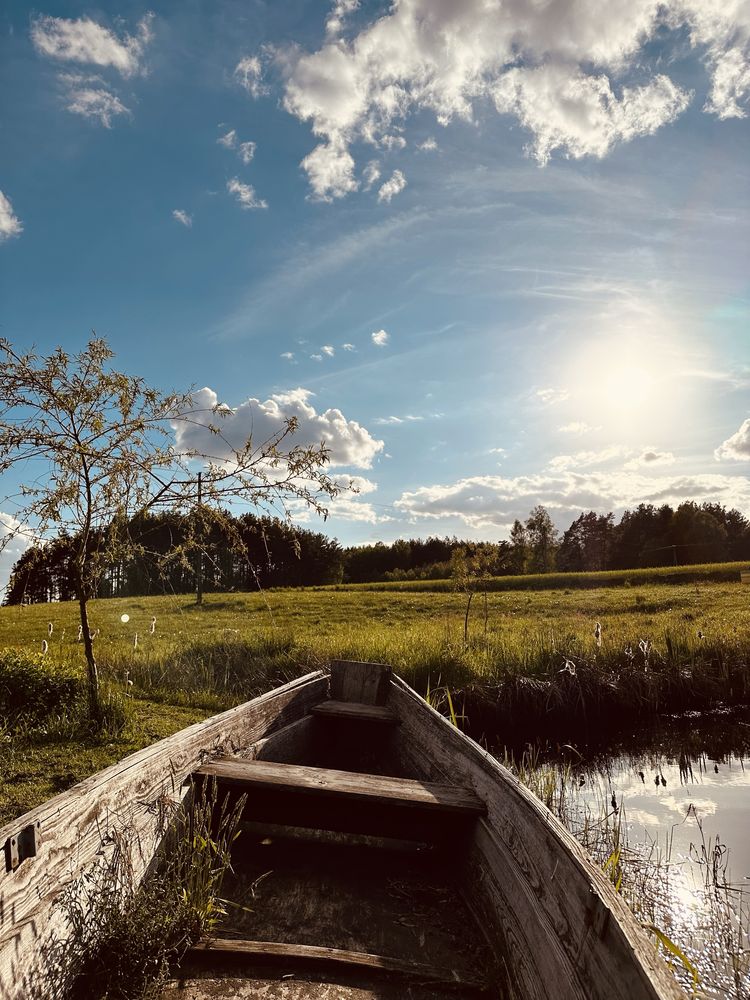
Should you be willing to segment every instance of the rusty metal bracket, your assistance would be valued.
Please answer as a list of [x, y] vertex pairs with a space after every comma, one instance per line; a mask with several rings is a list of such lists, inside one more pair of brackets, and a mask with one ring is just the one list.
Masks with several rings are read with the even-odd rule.
[[4, 846], [6, 865], [6, 872], [11, 872], [16, 870], [24, 860], [37, 856], [42, 841], [40, 821], [25, 826], [17, 835], [8, 838]]

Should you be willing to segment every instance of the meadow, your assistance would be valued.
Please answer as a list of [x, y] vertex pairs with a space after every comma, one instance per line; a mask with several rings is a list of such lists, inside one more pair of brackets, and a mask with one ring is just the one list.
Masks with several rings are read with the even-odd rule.
[[627, 725], [649, 713], [695, 709], [750, 701], [750, 591], [734, 569], [732, 582], [697, 573], [690, 581], [661, 572], [657, 583], [645, 583], [624, 573], [606, 586], [575, 586], [540, 590], [494, 590], [474, 595], [465, 642], [466, 595], [442, 590], [330, 588], [207, 595], [199, 608], [190, 595], [92, 601], [90, 611], [97, 656], [108, 697], [126, 706], [126, 722], [99, 736], [88, 733], [81, 717], [77, 679], [83, 676], [83, 649], [78, 640], [77, 605], [64, 603], [0, 608], [0, 719], [0, 823], [145, 744], [336, 658], [385, 661], [439, 706], [447, 688], [465, 727], [476, 737], [494, 742], [501, 733], [509, 744], [535, 738], [567, 739]]

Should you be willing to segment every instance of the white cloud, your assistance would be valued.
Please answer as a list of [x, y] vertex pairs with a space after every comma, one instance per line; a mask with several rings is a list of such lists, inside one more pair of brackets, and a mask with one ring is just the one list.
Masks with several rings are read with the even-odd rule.
[[676, 0], [671, 6], [673, 24], [686, 23], [690, 29], [692, 45], [704, 48], [708, 65], [711, 71], [711, 89], [704, 109], [715, 114], [721, 119], [746, 116], [745, 105], [750, 91], [750, 6], [743, 0]]
[[624, 464], [624, 469], [629, 470], [636, 470], [641, 468], [672, 465], [676, 461], [673, 452], [661, 451], [652, 446], [648, 446], [641, 451], [636, 457]]
[[325, 26], [327, 35], [338, 35], [344, 27], [344, 19], [351, 13], [358, 9], [359, 5], [359, 0], [335, 0]]
[[37, 52], [54, 59], [114, 68], [124, 77], [130, 77], [141, 71], [144, 51], [152, 36], [151, 23], [154, 15], [148, 14], [138, 23], [137, 34], [119, 37], [109, 29], [88, 18], [74, 20], [41, 15], [32, 21], [31, 38]]
[[14, 565], [21, 556], [33, 542], [33, 534], [28, 529], [24, 528], [19, 520], [12, 515], [0, 511], [0, 595], [5, 590]]
[[580, 451], [572, 455], [562, 455], [556, 456], [549, 461], [549, 468], [556, 471], [572, 468], [587, 468], [605, 463], [628, 454], [628, 450], [620, 446], [614, 445], [595, 451]]
[[383, 347], [387, 345], [390, 339], [389, 334], [384, 330], [382, 329], [371, 333], [371, 339], [374, 345], [378, 347]]
[[406, 139], [400, 135], [385, 135], [375, 140], [377, 145], [387, 150], [402, 149], [406, 147]]
[[355, 163], [347, 148], [337, 141], [318, 145], [300, 164], [307, 173], [315, 200], [328, 201], [342, 197], [358, 188], [358, 184], [354, 176]]
[[255, 99], [268, 94], [269, 90], [267, 86], [263, 84], [263, 70], [260, 58], [256, 56], [246, 56], [239, 61], [234, 71], [234, 79]]
[[403, 173], [399, 170], [395, 170], [390, 179], [383, 184], [379, 189], [378, 194], [378, 201], [389, 203], [393, 197], [403, 191], [407, 183]]
[[342, 349], [349, 352], [352, 352], [356, 350], [355, 345], [354, 345], [350, 343], [345, 343], [341, 345]]
[[111, 128], [113, 118], [122, 115], [130, 115], [130, 111], [99, 77], [88, 77], [77, 74], [60, 74], [59, 78], [66, 91], [66, 107], [68, 111], [99, 122], [104, 127]]
[[240, 182], [238, 178], [234, 178], [227, 182], [227, 190], [230, 194], [234, 194], [243, 209], [265, 209], [269, 206], [266, 201], [258, 198], [254, 189], [252, 186]]
[[721, 444], [714, 452], [716, 460], [729, 459], [740, 461], [746, 461], [750, 460], [750, 418], [748, 418], [742, 424], [738, 430]]
[[434, 137], [429, 137], [417, 145], [417, 149], [423, 151], [434, 151], [438, 149], [438, 144]]
[[188, 228], [192, 226], [192, 217], [185, 210], [179, 209], [173, 209], [172, 214], [173, 218], [184, 226]]
[[584, 435], [595, 429], [583, 421], [574, 421], [559, 427], [560, 432], [576, 435]]
[[[722, 117], [744, 116], [750, 87], [750, 8], [746, 0], [518, 0], [506, 3], [464, 0], [460, 4], [420, 0], [399, 0], [383, 15], [374, 17], [351, 39], [340, 38], [341, 16], [348, 3], [336, 4], [329, 18], [329, 37], [319, 50], [308, 54], [289, 47], [284, 54], [286, 77], [284, 104], [288, 111], [309, 124], [314, 135], [340, 159], [353, 142], [389, 143], [412, 114], [428, 111], [444, 126], [457, 117], [470, 121], [479, 107], [485, 114], [490, 96], [498, 113], [513, 115], [531, 135], [531, 151], [543, 163], [557, 149], [567, 156], [605, 156], [615, 144], [653, 133], [683, 113], [691, 96], [660, 71], [680, 49], [687, 28], [690, 46], [703, 55], [712, 80], [706, 109]], [[665, 58], [654, 60], [647, 46], [657, 39]], [[311, 173], [316, 160], [302, 162]], [[420, 148], [434, 148], [432, 139]], [[339, 196], [355, 189], [349, 185]]]
[[[225, 407], [226, 416], [221, 420], [214, 411], [218, 402], [218, 395], [207, 386], [193, 394], [194, 405], [189, 422], [175, 422], [176, 446], [181, 453], [211, 454], [219, 461], [231, 458], [231, 448], [242, 448], [250, 436], [259, 445], [281, 429], [285, 421], [292, 418], [298, 420], [298, 430], [290, 442], [294, 445], [316, 445], [323, 441], [331, 450], [331, 465], [370, 468], [374, 457], [384, 448], [384, 443], [372, 437], [368, 431], [357, 422], [346, 418], [339, 409], [331, 408], [319, 414], [310, 403], [311, 391], [301, 388], [274, 395], [264, 402], [251, 398], [234, 408]], [[219, 423], [221, 436], [211, 433], [210, 426]]]
[[322, 346], [321, 350], [323, 354], [329, 357], [333, 357], [335, 354], [335, 348], [331, 345]]
[[246, 141], [240, 143], [238, 147], [238, 153], [242, 161], [245, 165], [249, 164], [253, 159], [256, 151], [256, 143], [252, 141]]
[[319, 353], [315, 353], [310, 355], [310, 359], [313, 360], [317, 362], [322, 362], [323, 360], [323, 355]]
[[290, 352], [284, 352], [279, 356], [283, 359], [289, 361], [293, 361], [295, 357], [294, 353]]
[[369, 190], [379, 179], [381, 175], [380, 166], [376, 160], [372, 160], [365, 166], [363, 173], [363, 177], [365, 184], [365, 190]]
[[746, 509], [750, 503], [750, 479], [739, 476], [707, 475], [675, 477], [649, 477], [631, 472], [603, 471], [575, 472], [567, 469], [511, 478], [496, 476], [469, 477], [449, 484], [423, 487], [411, 492], [404, 492], [393, 506], [406, 514], [422, 519], [457, 518], [474, 529], [494, 528], [508, 530], [516, 518], [524, 519], [535, 505], [542, 504], [561, 522], [580, 511], [590, 509], [601, 512], [618, 511], [637, 506], [641, 502], [658, 504], [669, 503], [675, 505], [687, 500], [719, 502], [731, 507]]
[[232, 129], [217, 139], [217, 143], [228, 149], [232, 149], [235, 148], [237, 141], [237, 134], [235, 129]]
[[642, 87], [622, 89], [621, 98], [616, 96], [606, 75], [593, 76], [581, 71], [572, 72], [568, 66], [549, 65], [535, 68], [516, 68], [509, 71], [493, 86], [492, 95], [497, 111], [515, 115], [534, 137], [530, 150], [540, 163], [546, 163], [556, 148], [577, 159], [586, 156], [604, 157], [616, 142], [655, 132], [683, 112], [689, 103], [690, 95], [675, 85], [668, 77], [660, 75]]
[[20, 234], [23, 230], [23, 226], [21, 222], [14, 212], [10, 199], [0, 190], [0, 243], [12, 237]]
[[569, 390], [559, 387], [547, 387], [536, 390], [535, 397], [545, 404], [554, 404], [562, 402], [568, 399], [570, 395]]

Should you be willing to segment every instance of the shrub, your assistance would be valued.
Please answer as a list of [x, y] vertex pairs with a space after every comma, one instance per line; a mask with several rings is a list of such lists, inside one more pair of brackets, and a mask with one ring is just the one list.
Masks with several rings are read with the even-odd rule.
[[15, 649], [2, 649], [0, 653], [0, 713], [11, 725], [20, 721], [34, 723], [41, 722], [50, 716], [73, 708], [84, 693], [82, 678], [67, 667], [63, 667], [47, 661], [41, 655]]

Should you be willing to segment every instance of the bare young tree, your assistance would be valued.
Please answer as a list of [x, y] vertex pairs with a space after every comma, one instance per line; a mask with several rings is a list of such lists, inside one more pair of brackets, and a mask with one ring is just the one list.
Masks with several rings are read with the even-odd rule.
[[[2, 502], [13, 505], [12, 520], [0, 548], [21, 534], [41, 547], [64, 532], [73, 540], [72, 576], [78, 605], [87, 667], [88, 708], [93, 723], [101, 723], [102, 716], [98, 671], [89, 624], [88, 605], [107, 566], [134, 553], [129, 524], [157, 505], [168, 505], [185, 513], [205, 515], [239, 501], [288, 513], [289, 503], [326, 514], [325, 503], [340, 492], [343, 487], [324, 472], [330, 453], [324, 442], [309, 446], [293, 445], [298, 421], [288, 418], [269, 439], [257, 442], [250, 438], [237, 446], [224, 435], [221, 421], [231, 411], [217, 404], [208, 414], [198, 411], [190, 393], [163, 394], [147, 385], [144, 379], [113, 370], [109, 364], [114, 355], [104, 340], [93, 337], [81, 353], [69, 355], [60, 347], [47, 357], [16, 351], [8, 341], [0, 339], [0, 476], [14, 472], [17, 484]], [[174, 445], [174, 429], [193, 422], [205, 429], [217, 448], [178, 452]]]

